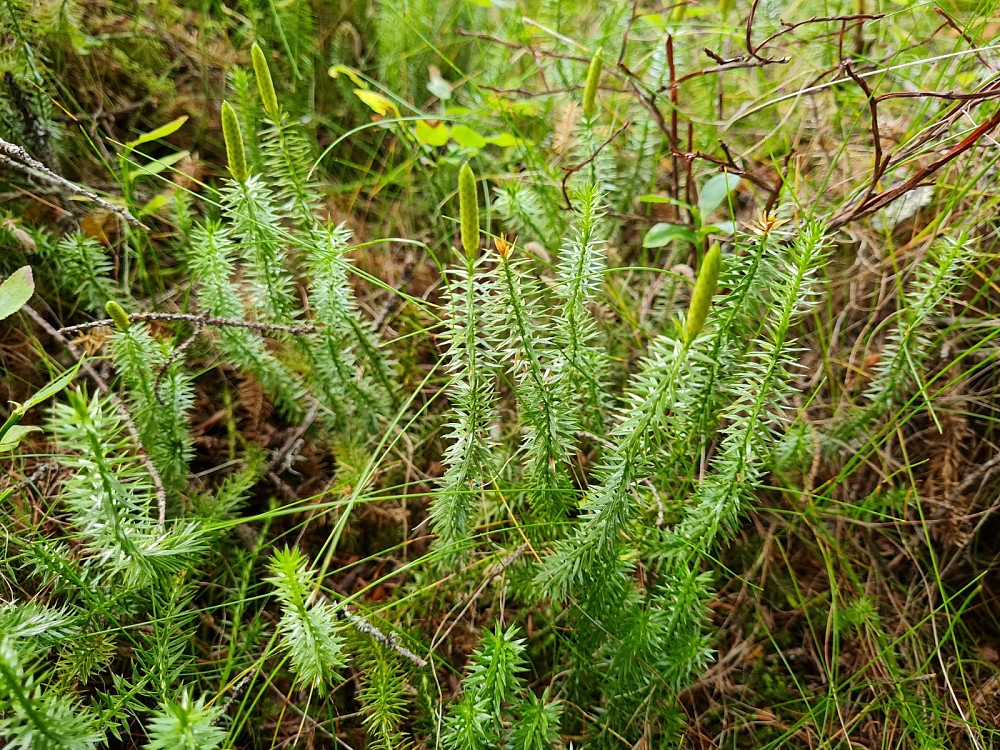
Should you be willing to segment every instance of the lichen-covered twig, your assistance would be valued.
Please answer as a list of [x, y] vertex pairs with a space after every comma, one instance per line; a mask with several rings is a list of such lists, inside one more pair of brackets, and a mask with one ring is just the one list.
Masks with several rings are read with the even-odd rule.
[[[319, 330], [317, 326], [305, 324], [299, 325], [282, 325], [274, 323], [264, 323], [206, 315], [186, 313], [166, 313], [149, 312], [145, 313], [128, 313], [128, 319], [135, 321], [180, 321], [202, 326], [243, 328], [260, 331], [278, 331], [292, 335], [303, 335], [315, 333]], [[114, 319], [108, 318], [58, 329], [61, 334], [73, 333], [96, 327], [114, 327]]]
[[26, 175], [46, 182], [72, 195], [82, 195], [102, 207], [117, 214], [124, 221], [132, 226], [144, 229], [149, 229], [137, 219], [125, 208], [121, 206], [117, 206], [102, 198], [92, 191], [76, 184], [62, 177], [32, 157], [21, 147], [0, 138], [0, 166], [7, 166]]
[[367, 635], [419, 667], [426, 667], [428, 662], [398, 642], [398, 635], [393, 632], [386, 634], [360, 616], [349, 611], [343, 605], [336, 609], [337, 617], [349, 623], [359, 631]]

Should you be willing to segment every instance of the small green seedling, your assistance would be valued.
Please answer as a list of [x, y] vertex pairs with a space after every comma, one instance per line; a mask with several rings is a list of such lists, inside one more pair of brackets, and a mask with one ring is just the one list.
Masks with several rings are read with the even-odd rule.
[[707, 218], [722, 205], [741, 182], [740, 178], [730, 173], [723, 172], [710, 178], [701, 188], [697, 207], [664, 196], [650, 195], [643, 196], [640, 200], [647, 203], [667, 203], [676, 205], [689, 211], [694, 226], [668, 223], [658, 223], [649, 229], [643, 239], [643, 248], [656, 248], [663, 247], [676, 239], [699, 245], [708, 235], [734, 235], [736, 230], [736, 223], [732, 220], [706, 223]]

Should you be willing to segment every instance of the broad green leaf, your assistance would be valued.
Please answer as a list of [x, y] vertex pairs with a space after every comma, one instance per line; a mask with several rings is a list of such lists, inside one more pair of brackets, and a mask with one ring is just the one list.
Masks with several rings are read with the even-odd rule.
[[15, 410], [22, 414], [26, 413], [29, 409], [47, 399], [66, 388], [73, 380], [76, 376], [80, 368], [82, 359], [72, 368], [68, 370], [55, 380], [51, 382], [33, 395]]
[[504, 132], [485, 138], [486, 142], [497, 146], [501, 148], [506, 148], [516, 146], [520, 141], [512, 134]]
[[377, 92], [366, 89], [358, 88], [353, 91], [365, 104], [375, 112], [381, 116], [385, 116], [391, 113], [396, 117], [401, 116], [395, 103], [385, 96]]
[[35, 431], [41, 431], [41, 428], [34, 426], [29, 426], [15, 425], [10, 427], [0, 440], [0, 452], [10, 451], [16, 448], [22, 439], [28, 434]]
[[163, 207], [168, 204], [169, 198], [163, 194], [159, 194], [150, 200], [142, 209], [139, 213], [139, 216], [146, 216], [154, 213], [158, 211]]
[[172, 134], [181, 128], [189, 118], [187, 115], [183, 115], [170, 122], [163, 125], [141, 136], [137, 139], [127, 143], [126, 148], [133, 149], [140, 145], [165, 138]]
[[737, 224], [735, 221], [727, 220], [718, 222], [702, 227], [701, 233], [705, 235], [714, 234], [735, 235], [737, 230]]
[[33, 275], [30, 266], [25, 266], [20, 268], [0, 284], [0, 320], [10, 316], [18, 311], [28, 302], [34, 291]]
[[702, 186], [699, 197], [699, 210], [703, 220], [723, 203], [729, 194], [738, 187], [741, 181], [739, 177], [725, 172], [712, 177]]
[[484, 148], [487, 144], [487, 140], [471, 129], [465, 126], [458, 125], [451, 128], [451, 136], [454, 141], [465, 148], [480, 149]]
[[448, 142], [450, 135], [449, 130], [443, 123], [432, 121], [420, 120], [414, 125], [413, 130], [414, 136], [422, 143], [435, 147], [439, 147], [444, 145]]
[[185, 150], [170, 154], [159, 159], [135, 166], [130, 175], [133, 181], [138, 178], [144, 176], [155, 176], [174, 164], [189, 156], [190, 152]]
[[667, 196], [663, 196], [652, 194], [649, 194], [640, 196], [639, 200], [644, 203], [661, 204], [665, 204], [674, 205], [683, 208], [690, 208], [689, 204], [672, 198]]
[[643, 240], [643, 247], [648, 248], [656, 248], [665, 246], [675, 239], [682, 239], [689, 242], [694, 242], [696, 238], [695, 234], [689, 228], [679, 225], [664, 223], [658, 223], [648, 230]]

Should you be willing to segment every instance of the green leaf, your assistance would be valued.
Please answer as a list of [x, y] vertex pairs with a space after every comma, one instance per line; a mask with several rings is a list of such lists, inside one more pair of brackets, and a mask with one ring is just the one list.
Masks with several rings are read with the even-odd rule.
[[486, 142], [497, 146], [501, 148], [506, 148], [515, 146], [520, 143], [519, 139], [509, 133], [504, 132], [485, 138]]
[[15, 425], [10, 427], [0, 440], [0, 452], [10, 451], [16, 448], [22, 439], [28, 434], [35, 431], [41, 431], [41, 428], [34, 426], [27, 426]]
[[729, 194], [737, 188], [741, 181], [739, 177], [725, 172], [712, 177], [702, 186], [699, 197], [699, 209], [703, 220], [722, 204]]
[[170, 200], [166, 195], [160, 194], [151, 199], [139, 212], [139, 216], [146, 216], [155, 213], [168, 204], [169, 200]]
[[6, 318], [20, 310], [28, 301], [34, 292], [34, 285], [32, 271], [29, 265], [18, 269], [0, 285], [0, 320]]
[[80, 368], [82, 359], [72, 368], [34, 394], [15, 411], [19, 413], [24, 414], [31, 408], [61, 391], [69, 385], [76, 376]]
[[696, 242], [696, 235], [689, 228], [679, 225], [664, 223], [658, 223], [648, 230], [643, 240], [643, 247], [648, 248], [656, 248], [665, 246], [675, 239], [682, 239], [689, 242]]
[[183, 115], [170, 122], [163, 125], [141, 136], [137, 139], [127, 143], [126, 148], [133, 149], [137, 146], [167, 137], [181, 128], [189, 118], [187, 115]]
[[190, 152], [186, 150], [170, 154], [159, 159], [151, 161], [145, 164], [139, 164], [131, 171], [130, 176], [133, 182], [140, 177], [157, 175], [167, 168], [189, 156]]
[[640, 197], [639, 200], [644, 203], [661, 204], [668, 204], [677, 206], [683, 208], [690, 208], [689, 204], [686, 203], [667, 196], [663, 196], [652, 194], [648, 194]]
[[737, 231], [737, 222], [730, 220], [726, 220], [707, 225], [702, 228], [700, 233], [704, 235], [714, 234], [735, 235]]
[[457, 125], [451, 129], [451, 138], [462, 147], [474, 149], [483, 149], [487, 144], [487, 140], [471, 129], [465, 126]]
[[449, 129], [442, 123], [435, 121], [420, 120], [414, 125], [413, 130], [414, 135], [420, 142], [430, 146], [437, 147], [444, 146], [448, 141], [450, 136]]

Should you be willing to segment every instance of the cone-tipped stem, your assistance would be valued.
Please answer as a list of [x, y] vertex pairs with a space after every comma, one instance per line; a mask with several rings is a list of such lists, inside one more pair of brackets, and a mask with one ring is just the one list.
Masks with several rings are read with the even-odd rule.
[[257, 86], [264, 109], [273, 121], [277, 122], [279, 117], [279, 107], [273, 82], [265, 55], [258, 45], [254, 44], [251, 51], [252, 62], [257, 82]]
[[704, 326], [717, 285], [720, 272], [722, 259], [720, 246], [715, 242], [705, 255], [702, 262], [695, 285], [685, 323], [685, 343], [690, 344], [697, 336]]
[[249, 174], [243, 141], [239, 123], [235, 112], [228, 102], [224, 102], [222, 106], [222, 123], [228, 161], [229, 170], [235, 180], [240, 183], [244, 183]]
[[471, 262], [479, 254], [479, 215], [475, 176], [467, 161], [461, 168], [459, 174], [458, 186], [460, 209], [461, 240], [467, 259]]
[[106, 305], [106, 311], [109, 317], [113, 320], [116, 327], [122, 331], [127, 330], [130, 326], [130, 319], [124, 310], [117, 302], [109, 301]]
[[596, 98], [603, 68], [603, 62], [601, 58], [604, 49], [598, 49], [595, 53], [589, 66], [583, 97], [583, 112], [586, 118], [592, 117], [596, 107]]

